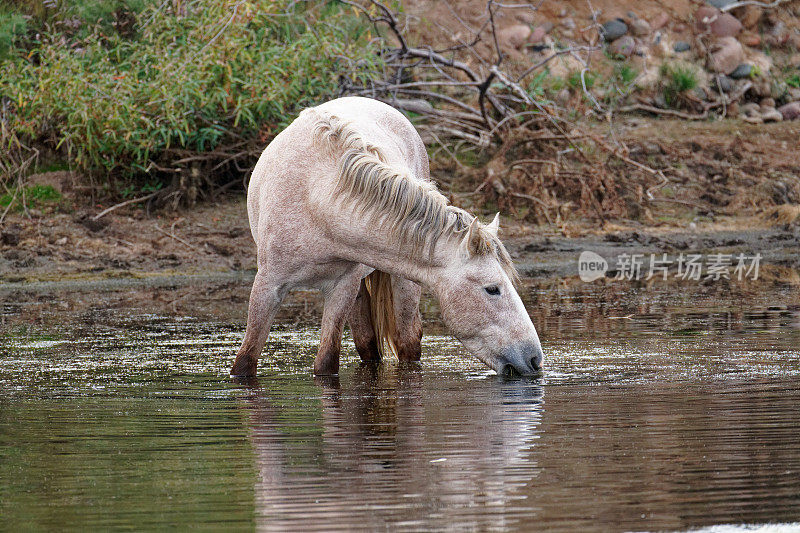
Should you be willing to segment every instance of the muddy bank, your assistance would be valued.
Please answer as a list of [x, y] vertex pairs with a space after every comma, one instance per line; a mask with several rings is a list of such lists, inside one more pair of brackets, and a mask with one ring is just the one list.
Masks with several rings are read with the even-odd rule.
[[[27, 287], [33, 291], [58, 287], [79, 289], [83, 285], [100, 288], [103, 280], [123, 280], [132, 286], [150, 287], [174, 284], [188, 275], [199, 282], [206, 279], [218, 281], [227, 277], [243, 280], [256, 270], [255, 249], [247, 224], [244, 197], [239, 197], [172, 216], [147, 217], [139, 212], [103, 217], [101, 226], [88, 224], [84, 215], [58, 214], [37, 219], [15, 218], [3, 228], [5, 239], [0, 248], [0, 289], [5, 291]], [[504, 239], [521, 275], [528, 278], [573, 278], [577, 276], [578, 258], [582, 251], [591, 251], [607, 259], [611, 275], [622, 255], [642, 254], [646, 265], [650, 254], [669, 254], [671, 258], [691, 254], [760, 255], [768, 279], [781, 283], [797, 284], [800, 267], [800, 227], [793, 225], [772, 226], [761, 218], [728, 218], [648, 227], [631, 221], [610, 223], [598, 228], [586, 222], [560, 227], [528, 225], [507, 221]]]

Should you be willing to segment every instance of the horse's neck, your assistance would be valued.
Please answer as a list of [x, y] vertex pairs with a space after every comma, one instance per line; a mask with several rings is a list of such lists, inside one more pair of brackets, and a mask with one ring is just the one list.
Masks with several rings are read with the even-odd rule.
[[352, 250], [355, 260], [392, 275], [412, 280], [424, 286], [434, 285], [441, 272], [455, 261], [459, 252], [458, 244], [455, 239], [441, 238], [436, 244], [433, 254], [429, 253], [427, 245], [416, 251], [411, 243], [399, 243], [384, 232], [377, 232], [375, 238], [371, 240], [370, 246]]

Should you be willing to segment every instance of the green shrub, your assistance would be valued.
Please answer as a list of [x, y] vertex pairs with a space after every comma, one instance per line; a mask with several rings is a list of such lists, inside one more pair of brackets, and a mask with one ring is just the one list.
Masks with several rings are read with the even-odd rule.
[[660, 72], [662, 79], [663, 94], [668, 105], [675, 106], [679, 103], [682, 94], [697, 87], [699, 82], [699, 76], [695, 68], [690, 64], [679, 62], [674, 63], [664, 63], [661, 67]]
[[[281, 1], [219, 2], [184, 1], [180, 13], [170, 12], [173, 2], [132, 1], [76, 3], [67, 12], [98, 21], [84, 37], [62, 33], [44, 33], [39, 42], [28, 42], [0, 62], [3, 78], [0, 99], [6, 106], [0, 118], [2, 122], [0, 157], [17, 139], [26, 144], [41, 144], [70, 161], [72, 168], [106, 179], [152, 183], [155, 175], [165, 180], [176, 174], [174, 169], [195, 166], [215, 171], [234, 160], [250, 166], [253, 155], [303, 108], [335, 96], [348, 78], [365, 78], [377, 69], [367, 27], [351, 11], [334, 4]], [[135, 38], [129, 32], [109, 31], [106, 22], [110, 13], [119, 18], [121, 9], [134, 20]]]

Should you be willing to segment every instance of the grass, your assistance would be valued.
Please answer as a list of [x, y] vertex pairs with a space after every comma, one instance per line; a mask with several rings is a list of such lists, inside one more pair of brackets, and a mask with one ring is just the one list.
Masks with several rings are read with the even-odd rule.
[[785, 79], [787, 85], [794, 88], [800, 88], [800, 74], [795, 73]]
[[689, 64], [680, 62], [665, 63], [661, 66], [660, 73], [662, 77], [662, 86], [665, 99], [668, 105], [673, 107], [678, 105], [683, 94], [697, 87], [699, 82], [699, 77], [697, 72], [693, 66]]
[[29, 209], [55, 206], [62, 200], [62, 196], [54, 187], [47, 185], [33, 185], [25, 187], [21, 190], [15, 188], [11, 188], [4, 194], [0, 198], [0, 207], [4, 212], [10, 205], [10, 210], [22, 212], [23, 208]]

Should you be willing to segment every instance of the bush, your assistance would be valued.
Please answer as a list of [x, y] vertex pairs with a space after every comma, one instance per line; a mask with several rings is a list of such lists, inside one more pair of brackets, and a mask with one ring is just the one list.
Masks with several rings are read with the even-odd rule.
[[697, 87], [699, 82], [699, 76], [694, 66], [687, 63], [677, 62], [673, 63], [664, 63], [661, 67], [660, 73], [662, 77], [662, 82], [663, 92], [666, 103], [670, 106], [677, 106], [680, 102], [680, 98], [684, 93]]
[[173, 2], [84, 2], [50, 17], [64, 21], [83, 17], [84, 23], [50, 24], [57, 29], [22, 45], [0, 62], [4, 80], [0, 94], [3, 152], [9, 152], [20, 144], [46, 146], [79, 170], [100, 177], [100, 182], [152, 183], [154, 175], [162, 182], [184, 183], [186, 176], [207, 180], [211, 186], [227, 173], [244, 172], [267, 141], [303, 108], [337, 95], [345, 77], [369, 77], [375, 70], [375, 51], [370, 47], [368, 30], [351, 12], [329, 3], [304, 3], [264, 0], [245, 2], [183, 2], [181, 12], [170, 12]]

